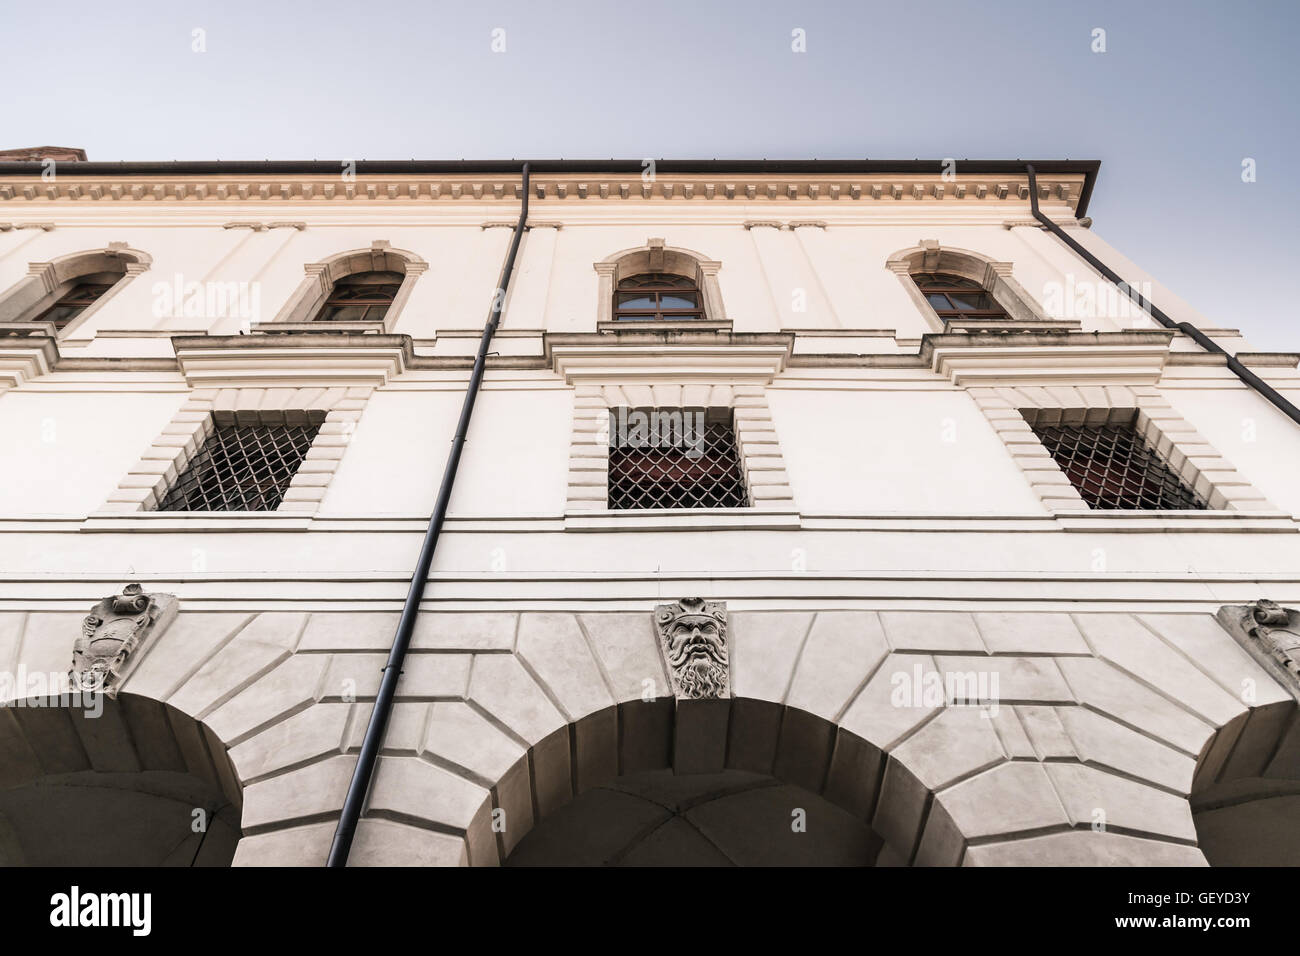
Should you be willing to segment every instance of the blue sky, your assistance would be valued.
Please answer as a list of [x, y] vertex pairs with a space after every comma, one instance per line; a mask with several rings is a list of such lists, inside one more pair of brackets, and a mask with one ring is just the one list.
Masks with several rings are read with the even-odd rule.
[[[1243, 328], [1257, 349], [1300, 349], [1295, 306], [1276, 307], [1270, 282], [1291, 274], [1300, 243], [1300, 183], [1287, 166], [1300, 144], [1296, 38], [1300, 2], [1102, 2], [746, 2], [572, 3], [316, 2], [66, 2], [41, 5], [0, 0], [0, 61], [6, 65], [0, 146], [84, 146], [93, 160], [423, 158], [1088, 158], [1104, 162], [1091, 210], [1097, 231], [1191, 302], [1215, 325]], [[1242, 160], [1256, 160], [1257, 182], [1242, 183]], [[1106, 53], [1091, 52], [1093, 29], [1106, 30]], [[806, 31], [806, 53], [790, 49], [794, 29]], [[492, 52], [493, 29], [504, 29], [505, 52]], [[203, 29], [206, 52], [192, 51], [194, 29]]]

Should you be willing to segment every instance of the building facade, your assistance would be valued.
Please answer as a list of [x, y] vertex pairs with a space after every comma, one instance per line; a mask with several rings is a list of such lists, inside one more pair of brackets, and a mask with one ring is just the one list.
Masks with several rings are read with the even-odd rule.
[[[1033, 189], [1021, 163], [535, 163], [526, 183], [516, 163], [106, 164], [38, 161], [0, 164], [0, 670], [0, 858], [11, 863], [324, 865], [495, 299], [500, 310], [451, 500], [349, 862], [353, 864], [819, 863], [921, 865], [1300, 863], [1300, 730], [1297, 726], [1300, 582], [1300, 426], [1187, 330], [1154, 320], [1032, 214], [1035, 207], [1174, 321], [1198, 329], [1286, 400], [1300, 401], [1297, 355], [1253, 351], [1238, 330], [1220, 328], [1096, 236], [1086, 218], [1097, 163], [1038, 162]], [[497, 294], [526, 188], [530, 207], [503, 297]]]

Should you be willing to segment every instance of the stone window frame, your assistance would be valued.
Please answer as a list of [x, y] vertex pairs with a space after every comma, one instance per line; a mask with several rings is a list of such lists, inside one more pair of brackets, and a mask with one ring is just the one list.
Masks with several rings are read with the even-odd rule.
[[[575, 385], [574, 421], [571, 442], [566, 507], [568, 513], [596, 514], [630, 518], [722, 514], [744, 514], [794, 510], [793, 492], [763, 385], [734, 384], [658, 384]], [[728, 409], [732, 414], [737, 450], [750, 503], [747, 507], [734, 509], [644, 509], [612, 510], [608, 509], [609, 410], [621, 407], [632, 409], [661, 408]]]
[[684, 327], [694, 329], [730, 329], [731, 321], [726, 314], [718, 278], [722, 263], [689, 249], [667, 246], [664, 239], [651, 237], [644, 245], [619, 251], [592, 265], [599, 276], [598, 287], [597, 329], [602, 331], [627, 327], [629, 323], [619, 323], [614, 320], [614, 298], [619, 281], [630, 276], [658, 272], [681, 276], [694, 281], [701, 294], [704, 319], [680, 322], [648, 321], [634, 323], [639, 328]]
[[1046, 313], [1041, 306], [1013, 276], [1013, 263], [995, 261], [974, 251], [943, 245], [937, 240], [921, 240], [917, 245], [895, 253], [886, 260], [886, 268], [897, 275], [908, 295], [932, 330], [943, 334], [950, 329], [920, 291], [912, 277], [917, 272], [938, 272], [960, 276], [976, 283], [1002, 307], [1013, 322], [1031, 322], [1077, 328], [1077, 322], [1055, 319]]
[[1031, 422], [1044, 425], [1099, 425], [1125, 420], [1136, 411], [1136, 428], [1176, 474], [1206, 500], [1208, 512], [1276, 513], [1278, 509], [1190, 424], [1154, 386], [1130, 385], [1066, 385], [1034, 386], [970, 387], [968, 391], [1049, 512], [1083, 512], [1112, 518], [1124, 515], [1148, 516], [1165, 512], [1139, 510], [1125, 511], [1091, 509], [1033, 431]]
[[[228, 519], [234, 518], [263, 519], [269, 515], [286, 514], [309, 516], [316, 513], [374, 387], [369, 386], [333, 387], [232, 387], [195, 389], [147, 450], [123, 478], [102, 507], [101, 512]], [[234, 423], [252, 425], [306, 424], [308, 413], [324, 413], [324, 421], [275, 512], [158, 512], [154, 510], [215, 428], [218, 418], [233, 419]]]
[[[254, 324], [253, 329], [260, 332], [305, 331], [369, 331], [392, 332], [420, 276], [428, 270], [429, 263], [413, 252], [394, 248], [385, 240], [375, 240], [369, 248], [352, 249], [304, 266], [305, 277], [272, 321]], [[369, 322], [340, 322], [318, 323], [315, 319], [336, 283], [347, 276], [370, 271], [391, 271], [403, 273], [403, 280], [381, 323]]]
[[58, 332], [58, 339], [68, 339], [75, 330], [83, 325], [137, 276], [149, 270], [153, 260], [148, 253], [130, 247], [124, 242], [113, 242], [104, 247], [66, 254], [44, 262], [29, 262], [28, 274], [0, 297], [0, 323], [30, 322], [52, 305], [83, 276], [106, 272], [122, 272], [121, 277], [109, 289]]

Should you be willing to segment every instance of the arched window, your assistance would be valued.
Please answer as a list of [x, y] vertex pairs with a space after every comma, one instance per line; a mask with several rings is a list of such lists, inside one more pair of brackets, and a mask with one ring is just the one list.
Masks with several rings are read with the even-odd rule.
[[1010, 320], [1006, 310], [1001, 307], [990, 292], [973, 280], [950, 274], [935, 272], [912, 273], [912, 278], [919, 290], [940, 318], [946, 323], [954, 320], [987, 319]]
[[402, 273], [393, 271], [367, 271], [347, 275], [336, 281], [316, 317], [316, 321], [359, 322], [382, 322], [399, 291], [405, 277]]
[[628, 320], [633, 321], [655, 320], [664, 321], [699, 320], [704, 318], [701, 294], [695, 282], [683, 276], [664, 273], [644, 273], [620, 279], [615, 295], [614, 318], [620, 321]]
[[73, 253], [44, 262], [29, 262], [28, 274], [14, 286], [0, 294], [0, 323], [37, 327], [45, 323], [52, 325], [60, 339], [84, 325], [94, 313], [136, 276], [148, 270], [152, 260], [147, 253], [126, 247], [125, 243], [113, 242], [104, 248]]
[[46, 309], [35, 316], [33, 322], [52, 322], [60, 332], [111, 289], [123, 276], [125, 272], [100, 272], [81, 276], [67, 282], [62, 289], [56, 291], [55, 299]]
[[411, 252], [392, 248], [387, 240], [376, 240], [370, 247], [342, 252], [319, 261], [305, 264], [305, 277], [272, 321], [253, 324], [252, 331], [265, 333], [298, 332], [391, 332], [399, 321], [418, 277], [428, 269], [428, 263]]

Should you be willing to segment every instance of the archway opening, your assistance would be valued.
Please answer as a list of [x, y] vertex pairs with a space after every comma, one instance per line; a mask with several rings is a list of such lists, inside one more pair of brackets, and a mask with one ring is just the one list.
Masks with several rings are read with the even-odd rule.
[[895, 788], [886, 807], [881, 785], [893, 761], [875, 746], [829, 720], [799, 709], [745, 697], [724, 700], [632, 701], [588, 715], [540, 741], [493, 789], [491, 803], [498, 844], [493, 858], [471, 848], [471, 860], [515, 866], [846, 866], [907, 865], [914, 853], [914, 838], [893, 847], [889, 833], [874, 826], [879, 819], [925, 819], [925, 789]]
[[531, 830], [505, 862], [510, 866], [873, 866], [884, 842], [863, 821], [819, 795], [770, 775], [729, 769], [714, 773], [677, 774], [666, 769], [624, 775], [582, 794]]
[[1300, 866], [1300, 751], [1300, 710], [1290, 698], [1254, 708], [1247, 719], [1224, 725], [1204, 746], [1196, 769], [1190, 801], [1198, 845], [1210, 866]]
[[0, 866], [230, 866], [240, 834], [242, 796], [224, 746], [207, 727], [164, 703], [126, 693], [118, 698], [77, 701], [75, 707], [31, 697], [0, 709]]
[[1192, 797], [1193, 818], [1199, 846], [1211, 866], [1235, 867], [1240, 866], [1300, 866], [1300, 781], [1257, 778], [1243, 778], [1226, 782]]

